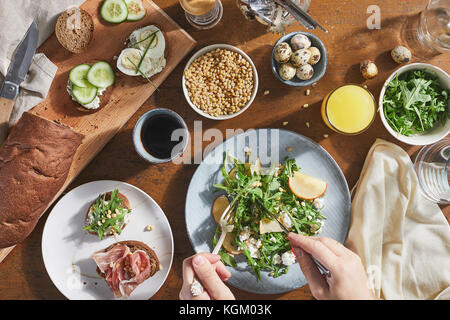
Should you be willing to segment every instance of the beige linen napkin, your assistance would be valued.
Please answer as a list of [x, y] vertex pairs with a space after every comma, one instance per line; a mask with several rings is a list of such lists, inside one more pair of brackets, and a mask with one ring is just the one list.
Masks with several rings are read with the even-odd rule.
[[[80, 6], [85, 0], [0, 0], [0, 87], [2, 84], [10, 63], [12, 56], [18, 45], [23, 38], [28, 28], [33, 20], [37, 23], [39, 34], [38, 47], [53, 33], [57, 17], [64, 10], [72, 6]], [[21, 88], [13, 109], [10, 121], [11, 126], [24, 112], [29, 110], [45, 98], [55, 75], [57, 68], [44, 54], [36, 54], [30, 67], [30, 72], [20, 87]]]
[[403, 149], [396, 145], [377, 138], [367, 155], [352, 203], [352, 213], [351, 224], [346, 246], [358, 254], [366, 268], [371, 286], [378, 297], [386, 299], [450, 299], [450, 227], [439, 207], [425, 198], [421, 193], [416, 174], [409, 156]]

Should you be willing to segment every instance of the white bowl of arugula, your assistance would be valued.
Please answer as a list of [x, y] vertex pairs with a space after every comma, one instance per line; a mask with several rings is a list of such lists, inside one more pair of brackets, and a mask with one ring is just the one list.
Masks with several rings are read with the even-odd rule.
[[450, 78], [446, 72], [435, 66], [423, 63], [414, 63], [402, 67], [395, 71], [386, 81], [381, 91], [379, 101], [379, 111], [382, 122], [388, 131], [396, 138], [402, 142], [412, 145], [426, 145], [434, 143], [447, 136], [450, 132], [449, 110]]

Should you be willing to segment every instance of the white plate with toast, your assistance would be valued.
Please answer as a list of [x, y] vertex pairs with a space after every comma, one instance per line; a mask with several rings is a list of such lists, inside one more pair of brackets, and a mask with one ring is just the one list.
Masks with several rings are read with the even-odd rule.
[[[51, 279], [60, 292], [69, 299], [115, 299], [114, 295], [104, 279], [96, 272], [97, 264], [89, 257], [95, 252], [105, 249], [117, 241], [134, 240], [140, 241], [146, 244], [155, 251], [161, 266], [160, 270], [142, 283], [132, 292], [130, 296], [122, 299], [149, 299], [162, 287], [172, 266], [174, 248], [172, 231], [169, 223], [163, 211], [153, 199], [143, 191], [127, 183], [116, 181], [105, 180], [87, 183], [72, 190], [59, 200], [47, 218], [42, 237], [42, 253], [45, 266]], [[86, 214], [90, 207], [101, 194], [114, 190], [117, 189], [128, 198], [132, 212], [128, 223], [116, 240], [111, 236], [100, 240], [96, 235], [90, 234], [82, 228], [85, 224]], [[147, 230], [147, 226], [153, 226], [151, 231]]]

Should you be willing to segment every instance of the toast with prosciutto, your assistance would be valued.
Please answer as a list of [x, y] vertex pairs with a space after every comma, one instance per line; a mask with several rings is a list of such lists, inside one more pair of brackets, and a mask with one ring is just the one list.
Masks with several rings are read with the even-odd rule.
[[97, 271], [100, 276], [103, 277], [114, 294], [116, 298], [127, 297], [142, 283], [156, 273], [160, 268], [159, 260], [156, 254], [149, 246], [142, 242], [138, 241], [122, 241], [116, 243], [101, 251], [96, 252], [90, 256], [97, 263]]

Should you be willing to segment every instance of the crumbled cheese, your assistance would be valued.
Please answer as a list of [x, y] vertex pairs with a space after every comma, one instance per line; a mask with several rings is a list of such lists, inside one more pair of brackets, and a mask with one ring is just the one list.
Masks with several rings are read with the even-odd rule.
[[263, 247], [262, 246], [262, 241], [258, 239], [257, 241], [254, 237], [250, 237], [245, 243], [247, 247], [250, 252], [250, 256], [253, 258], [258, 258], [260, 257], [260, 253], [259, 248]]
[[286, 212], [283, 212], [280, 217], [281, 220], [283, 224], [287, 229], [291, 229], [292, 227], [292, 222], [289, 216]]
[[250, 236], [250, 234], [249, 227], [247, 226], [245, 227], [243, 228], [245, 229], [242, 229], [239, 235], [239, 238], [241, 242], [244, 242], [248, 240]]
[[273, 258], [273, 263], [276, 264], [281, 264], [282, 260], [281, 262], [281, 258], [279, 254], [275, 254]]
[[318, 210], [320, 210], [324, 208], [324, 199], [322, 198], [316, 198], [313, 202], [313, 206]]
[[281, 257], [282, 263], [287, 266], [294, 264], [296, 261], [296, 259], [294, 253], [291, 251], [287, 251], [283, 253]]

